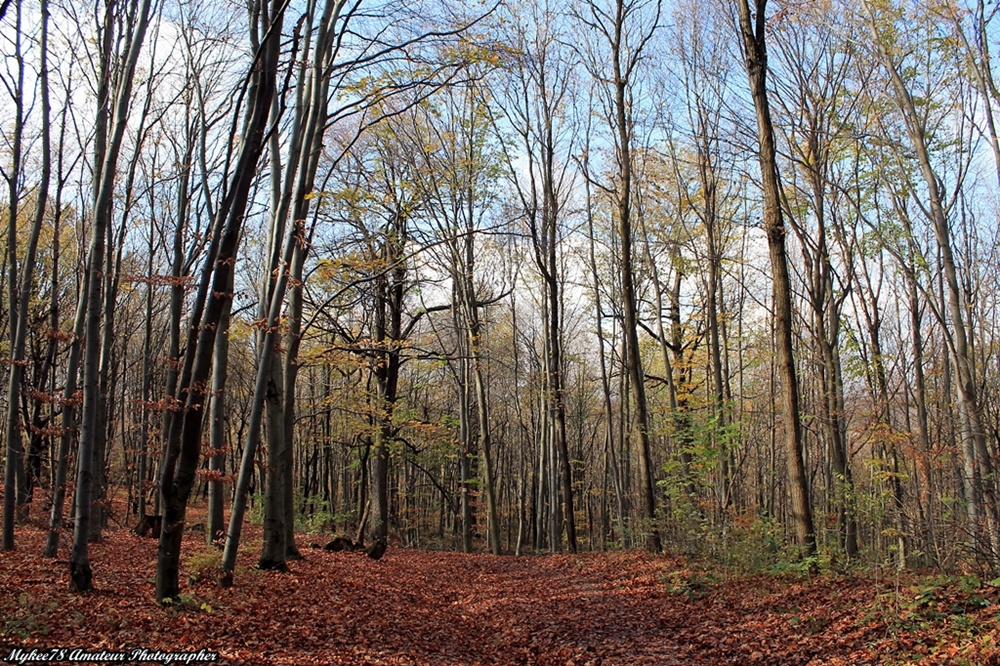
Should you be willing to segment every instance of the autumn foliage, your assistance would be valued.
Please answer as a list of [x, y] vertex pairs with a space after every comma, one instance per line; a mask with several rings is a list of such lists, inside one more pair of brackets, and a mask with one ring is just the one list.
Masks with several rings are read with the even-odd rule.
[[215, 651], [226, 664], [871, 664], [1000, 664], [999, 589], [970, 577], [942, 579], [849, 577], [800, 571], [743, 577], [706, 572], [676, 558], [629, 552], [522, 557], [423, 551], [390, 546], [379, 562], [357, 552], [306, 551], [306, 560], [293, 563], [290, 575], [254, 569], [261, 532], [251, 527], [238, 563], [236, 586], [219, 589], [213, 568], [219, 557], [194, 530], [184, 536], [182, 603], [160, 607], [153, 602], [157, 543], [123, 528], [109, 531], [103, 543], [92, 545], [96, 592], [85, 595], [69, 594], [66, 550], [55, 561], [42, 558], [45, 531], [29, 526], [19, 529], [19, 550], [0, 554], [0, 646], [5, 657], [14, 647]]

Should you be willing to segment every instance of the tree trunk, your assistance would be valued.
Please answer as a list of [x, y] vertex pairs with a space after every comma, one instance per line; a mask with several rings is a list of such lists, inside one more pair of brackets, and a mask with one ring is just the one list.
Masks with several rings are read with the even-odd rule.
[[262, 553], [258, 563], [258, 568], [268, 570], [289, 571], [286, 563], [285, 494], [285, 485], [288, 480], [286, 470], [286, 450], [291, 444], [286, 438], [284, 411], [285, 402], [283, 375], [281, 371], [281, 360], [275, 352], [268, 361], [270, 366], [265, 397], [265, 419], [268, 473], [266, 479], [264, 502], [264, 536]]
[[751, 16], [748, 0], [738, 0], [741, 44], [757, 119], [761, 176], [764, 199], [764, 222], [772, 271], [774, 302], [774, 320], [777, 352], [778, 374], [782, 383], [781, 405], [784, 419], [784, 434], [792, 509], [797, 542], [807, 556], [816, 555], [816, 541], [811, 504], [803, 457], [798, 388], [793, 352], [793, 329], [790, 282], [785, 245], [785, 228], [781, 206], [781, 195], [773, 128], [767, 94], [767, 73], [765, 0], [755, 0], [755, 16]]
[[[126, 128], [134, 74], [138, 57], [149, 21], [150, 0], [141, 0], [133, 23], [126, 26], [127, 34], [123, 35], [127, 49], [118, 78], [119, 86], [112, 99], [109, 95], [99, 99], [98, 126], [102, 124], [102, 115], [112, 111], [111, 133], [106, 146], [98, 146], [99, 165], [93, 212], [94, 225], [87, 269], [89, 274], [86, 291], [80, 294], [86, 312], [83, 393], [77, 483], [76, 514], [73, 548], [70, 561], [70, 589], [74, 591], [88, 591], [92, 589], [92, 578], [87, 541], [90, 529], [93, 474], [93, 458], [99, 429], [104, 425], [98, 422], [101, 339], [103, 282], [101, 273], [105, 263], [105, 242], [113, 211], [114, 185], [119, 153]], [[110, 5], [105, 20], [106, 39], [113, 32], [112, 21], [117, 20]], [[111, 77], [110, 61], [106, 59], [101, 78]]]
[[[480, 352], [480, 324], [476, 305], [473, 301], [470, 305], [467, 319], [471, 366], [477, 406], [479, 427], [479, 447], [482, 458], [484, 491], [486, 496], [488, 528], [492, 552], [496, 555], [502, 554], [494, 473], [488, 399], [482, 367], [483, 362]], [[472, 236], [468, 234], [470, 245]], [[472, 289], [472, 285], [467, 285], [467, 289]]]
[[632, 128], [631, 107], [626, 94], [629, 83], [621, 60], [638, 56], [624, 53], [623, 36], [626, 10], [623, 1], [617, 3], [612, 46], [614, 96], [619, 184], [619, 190], [615, 194], [620, 251], [625, 351], [623, 359], [627, 376], [632, 388], [635, 412], [642, 504], [645, 523], [643, 530], [646, 534], [646, 548], [652, 552], [659, 552], [662, 548], [656, 520], [656, 508], [650, 436], [650, 421], [644, 381], [644, 374], [638, 339], [638, 311], [634, 273], [632, 227]]
[[[162, 473], [163, 524], [158, 555], [156, 598], [160, 603], [178, 596], [180, 546], [188, 498], [199, 462], [202, 425], [201, 408], [207, 398], [204, 387], [210, 376], [215, 338], [222, 315], [232, 297], [228, 289], [251, 186], [255, 178], [276, 85], [281, 29], [285, 5], [276, 4], [257, 6], [259, 13], [252, 16], [254, 35], [266, 35], [250, 75], [251, 83], [247, 97], [249, 106], [239, 154], [232, 178], [232, 186], [216, 213], [215, 228], [221, 232], [217, 253], [211, 253], [202, 272], [203, 278], [193, 316], [204, 306], [203, 314], [193, 319], [202, 325], [192, 328], [185, 356], [185, 367], [178, 389], [187, 393], [184, 411], [171, 421]], [[258, 375], [247, 430], [247, 438], [223, 558], [223, 580], [231, 579], [245, 506], [245, 496], [253, 470], [253, 462], [260, 435], [259, 431], [269, 357], [275, 341], [273, 335], [277, 314], [273, 310], [269, 315], [267, 337], [262, 349], [261, 371]], [[211, 278], [212, 298], [208, 299], [209, 274]]]
[[17, 8], [17, 24], [16, 51], [18, 55], [18, 82], [12, 157], [14, 164], [10, 176], [10, 211], [8, 240], [10, 253], [9, 266], [11, 273], [10, 294], [9, 311], [12, 340], [12, 360], [9, 372], [7, 434], [8, 451], [5, 481], [3, 550], [14, 549], [13, 520], [17, 511], [13, 511], [15, 500], [19, 507], [30, 501], [27, 484], [21, 439], [21, 424], [18, 413], [21, 400], [20, 393], [26, 366], [25, 350], [29, 323], [28, 310], [34, 274], [36, 252], [40, 234], [45, 219], [51, 173], [50, 106], [48, 87], [47, 55], [48, 51], [48, 6], [43, 4], [42, 8], [40, 46], [40, 85], [42, 109], [41, 129], [42, 159], [36, 205], [19, 282], [15, 282], [17, 259], [16, 253], [17, 189], [19, 182], [23, 118], [23, 95], [24, 62], [20, 55], [20, 35], [21, 5], [19, 1]]
[[[24, 341], [26, 333], [27, 302], [19, 293], [30, 289], [30, 283], [19, 290], [18, 274], [17, 229], [19, 208], [24, 116], [24, 77], [25, 65], [21, 50], [21, 28], [22, 8], [19, 0], [15, 8], [15, 57], [17, 64], [17, 84], [13, 91], [15, 100], [13, 136], [11, 144], [11, 169], [8, 175], [9, 194], [7, 245], [8, 291], [8, 312], [11, 360], [8, 378], [8, 386], [6, 430], [6, 459], [4, 489], [2, 551], [15, 550], [14, 526], [16, 515], [16, 508], [24, 483], [21, 421], [19, 412], [21, 384], [24, 373]], [[35, 262], [25, 262], [24, 271], [33, 271]], [[48, 187], [48, 178], [44, 179], [44, 187]], [[47, 122], [42, 125], [47, 129]]]
[[[225, 475], [225, 466], [227, 443], [226, 417], [228, 400], [226, 387], [228, 378], [231, 300], [224, 305], [219, 324], [220, 334], [216, 337], [212, 373], [212, 394], [210, 410], [210, 445], [212, 456], [209, 461], [210, 477], [208, 495], [208, 509], [206, 539], [208, 545], [212, 545], [224, 535], [224, 507], [225, 499], [223, 481], [216, 476]], [[233, 279], [230, 275], [229, 290], [233, 289]]]

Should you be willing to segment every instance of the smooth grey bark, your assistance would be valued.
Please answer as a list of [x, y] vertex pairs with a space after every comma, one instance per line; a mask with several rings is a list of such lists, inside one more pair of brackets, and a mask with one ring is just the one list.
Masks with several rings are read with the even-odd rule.
[[[477, 446], [482, 474], [480, 488], [486, 499], [487, 526], [490, 546], [495, 555], [503, 552], [500, 536], [493, 439], [488, 390], [485, 377], [487, 360], [481, 311], [484, 307], [476, 283], [477, 260], [476, 255], [480, 224], [496, 177], [487, 141], [486, 110], [478, 89], [470, 86], [457, 86], [444, 93], [439, 113], [414, 116], [413, 135], [403, 139], [416, 145], [413, 168], [420, 191], [425, 200], [427, 213], [443, 240], [443, 263], [452, 283], [452, 319], [456, 332], [460, 334], [458, 371], [452, 371], [460, 385], [460, 437], [465, 451], [472, 453], [471, 436], [470, 392], [475, 397]], [[471, 502], [462, 506], [470, 512], [469, 520], [463, 519], [463, 548], [471, 552]], [[471, 490], [472, 479], [467, 477], [463, 497], [467, 500]], [[471, 475], [471, 461], [466, 461], [465, 472]], [[400, 128], [401, 133], [410, 130], [408, 125]]]
[[[261, 364], [267, 366], [267, 382], [264, 397], [264, 422], [267, 457], [267, 473], [264, 486], [263, 546], [257, 567], [261, 569], [288, 572], [286, 561], [285, 496], [284, 487], [288, 479], [285, 467], [288, 436], [284, 429], [285, 422], [283, 410], [286, 403], [280, 351], [276, 350], [267, 357], [261, 352], [268, 334], [267, 329], [258, 332], [259, 357]], [[269, 231], [269, 261], [262, 272], [258, 313], [259, 320], [267, 322], [275, 297], [275, 289], [282, 276], [287, 270], [287, 265], [282, 263], [287, 211], [287, 200], [283, 199], [281, 190], [282, 172], [280, 135], [273, 131], [269, 140], [271, 203], [271, 225]], [[295, 171], [299, 135], [297, 131], [302, 115], [302, 87], [298, 86], [295, 110], [295, 123], [292, 129], [292, 158], [285, 174], [288, 179]], [[275, 118], [280, 112], [280, 101], [277, 96], [272, 99], [271, 113]], [[276, 321], [274, 326], [280, 326], [280, 321]]]
[[[940, 253], [941, 266], [947, 297], [942, 309], [947, 308], [952, 326], [944, 325], [944, 317], [939, 317], [955, 367], [959, 412], [961, 417], [966, 476], [972, 471], [972, 478], [966, 481], [973, 491], [970, 503], [985, 514], [987, 535], [991, 564], [1000, 568], [1000, 508], [997, 504], [996, 481], [983, 423], [975, 366], [971, 353], [963, 296], [953, 249], [943, 182], [935, 171], [930, 152], [926, 128], [893, 55], [889, 50], [880, 32], [871, 6], [866, 0], [865, 5], [868, 16], [868, 24], [878, 56], [890, 79], [892, 100], [904, 121], [909, 141], [926, 188], [927, 205], [924, 209], [931, 224]], [[970, 514], [974, 530], [976, 521]]]
[[[220, 319], [219, 326], [221, 333], [216, 337], [212, 375], [212, 395], [210, 409], [210, 446], [212, 453], [209, 463], [210, 476], [208, 494], [208, 509], [206, 539], [209, 546], [215, 543], [224, 535], [224, 507], [225, 499], [223, 482], [219, 477], [224, 475], [227, 443], [227, 431], [226, 424], [230, 318], [232, 301], [228, 301], [224, 306]], [[233, 276], [230, 275], [229, 290], [233, 290]]]
[[269, 370], [264, 398], [265, 418], [265, 427], [267, 434], [267, 458], [268, 472], [265, 479], [264, 508], [264, 537], [262, 551], [257, 568], [268, 570], [289, 571], [286, 563], [285, 486], [287, 482], [286, 461], [286, 450], [290, 444], [286, 436], [284, 412], [284, 385], [279, 354], [272, 353], [268, 362]]
[[301, 96], [308, 101], [303, 120], [296, 125], [300, 128], [298, 168], [293, 190], [290, 191], [292, 227], [287, 241], [293, 248], [288, 291], [283, 377], [286, 403], [284, 407], [286, 438], [289, 443], [285, 453], [286, 482], [285, 486], [286, 536], [286, 557], [301, 559], [294, 537], [294, 510], [292, 476], [294, 458], [292, 444], [294, 432], [296, 384], [300, 367], [298, 356], [303, 330], [303, 292], [305, 262], [312, 244], [312, 235], [316, 222], [315, 215], [309, 228], [304, 224], [310, 211], [310, 199], [314, 193], [319, 164], [323, 151], [323, 138], [329, 111], [332, 69], [339, 52], [344, 31], [360, 4], [360, 0], [350, 4], [344, 0], [325, 2], [319, 22], [313, 56], [308, 74], [308, 84]]
[[767, 91], [766, 8], [767, 0], [756, 0], [753, 16], [747, 0], [737, 0], [739, 36], [754, 105], [758, 132], [760, 170], [764, 201], [764, 228], [767, 236], [772, 275], [778, 374], [782, 385], [781, 404], [784, 421], [784, 435], [793, 519], [797, 542], [807, 557], [815, 555], [817, 548], [812, 509], [803, 457], [801, 417], [799, 410], [799, 394], [793, 349], [791, 289], [785, 244], [786, 232], [781, 205], [781, 189], [776, 158], [776, 149]]
[[[114, 185], [119, 155], [128, 120], [133, 80], [138, 58], [148, 25], [151, 6], [150, 0], [140, 0], [131, 6], [133, 22], [124, 26], [126, 33], [120, 36], [125, 41], [126, 51], [117, 75], [114, 95], [99, 100], [98, 127], [102, 124], [104, 114], [111, 112], [111, 130], [106, 144], [95, 154], [99, 157], [93, 212], [93, 231], [87, 266], [88, 277], [86, 290], [80, 294], [86, 313], [84, 366], [77, 482], [76, 511], [73, 545], [70, 561], [70, 589], [75, 592], [92, 590], [92, 576], [87, 542], [90, 530], [93, 475], [93, 457], [99, 428], [104, 427], [98, 420], [100, 396], [99, 385], [101, 344], [103, 281], [101, 273], [105, 263], [105, 243], [113, 212]], [[109, 39], [118, 20], [109, 4], [105, 18], [105, 37]], [[109, 60], [105, 59], [101, 79], [108, 79], [111, 75]], [[109, 44], [104, 53], [110, 55]]]
[[[272, 218], [269, 271], [265, 272], [261, 316], [263, 320], [275, 299], [283, 300], [288, 290], [288, 321], [281, 353], [272, 361], [266, 402], [269, 463], [275, 472], [269, 476], [265, 499], [265, 542], [259, 565], [263, 568], [286, 569], [286, 557], [300, 558], [294, 539], [293, 453], [295, 385], [298, 373], [298, 349], [301, 336], [303, 268], [309, 245], [305, 224], [322, 150], [322, 139], [327, 119], [332, 69], [341, 36], [337, 23], [348, 21], [360, 2], [349, 7], [346, 0], [328, 0], [319, 7], [315, 1], [309, 3], [304, 23], [308, 28], [303, 36], [297, 77], [295, 111], [290, 133], [287, 164], [282, 169], [277, 132], [271, 137], [271, 174]], [[278, 272], [290, 273], [281, 292], [278, 288]], [[314, 46], [312, 25], [317, 24]], [[283, 255], [286, 263], [278, 264]]]
[[122, 261], [130, 211], [134, 203], [133, 199], [136, 172], [145, 142], [146, 124], [154, 95], [153, 90], [156, 77], [148, 76], [144, 103], [136, 131], [137, 136], [120, 197], [122, 211], [120, 224], [117, 231], [108, 223], [107, 253], [104, 271], [103, 305], [103, 321], [99, 364], [97, 420], [100, 425], [95, 432], [93, 466], [95, 471], [92, 498], [92, 516], [89, 538], [91, 542], [99, 542], [108, 519], [106, 465], [108, 458], [108, 442], [112, 440], [115, 422], [115, 402], [113, 398], [117, 389], [119, 356], [116, 352], [115, 341], [116, 304], [121, 280]]
[[[188, 497], [193, 486], [200, 457], [200, 447], [203, 422], [201, 408], [207, 397], [206, 387], [212, 367], [215, 337], [222, 314], [233, 293], [227, 291], [234, 266], [249, 195], [263, 150], [273, 97], [275, 93], [284, 5], [277, 1], [269, 5], [258, 5], [251, 17], [251, 33], [258, 48], [246, 80], [248, 84], [246, 116], [238, 157], [232, 174], [230, 187], [216, 212], [213, 233], [219, 235], [204, 265], [177, 394], [186, 393], [184, 409], [171, 421], [162, 473], [163, 524], [158, 555], [156, 598], [161, 603], [179, 595], [179, 557]], [[274, 337], [278, 313], [271, 311], [268, 318], [268, 327], [247, 430], [247, 439], [223, 559], [223, 582], [231, 582], [239, 536], [254, 456], [258, 442], [266, 375], [262, 376], [276, 341]], [[208, 299], [209, 285], [213, 296]]]
[[287, 443], [285, 449], [285, 470], [286, 478], [284, 486], [285, 500], [285, 559], [303, 559], [295, 541], [295, 516], [296, 510], [293, 485], [294, 453], [293, 447], [296, 417], [296, 385], [300, 367], [298, 355], [302, 334], [302, 317], [303, 307], [302, 290], [304, 261], [308, 242], [302, 235], [303, 227], [299, 225], [300, 230], [295, 239], [296, 248], [290, 270], [292, 277], [292, 284], [288, 291], [288, 305], [286, 319], [285, 353], [283, 367], [283, 382], [285, 389], [284, 421]]

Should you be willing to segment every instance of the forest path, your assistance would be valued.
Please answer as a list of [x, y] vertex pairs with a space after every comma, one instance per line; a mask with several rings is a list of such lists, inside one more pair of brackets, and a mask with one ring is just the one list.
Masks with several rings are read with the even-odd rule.
[[[514, 557], [390, 548], [379, 562], [358, 553], [304, 549], [306, 560], [290, 563], [291, 573], [260, 572], [254, 568], [260, 548], [259, 528], [249, 526], [233, 589], [219, 589], [209, 568], [201, 582], [184, 581], [182, 603], [163, 610], [153, 602], [157, 541], [138, 537], [126, 530], [114, 530], [91, 550], [96, 592], [85, 596], [68, 593], [67, 552], [54, 561], [41, 558], [45, 533], [36, 527], [19, 530], [17, 552], [0, 554], [0, 661], [16, 649], [78, 648], [123, 653], [136, 649], [216, 652], [222, 664], [494, 664], [585, 665], [834, 664], [913, 663], [906, 655], [922, 657], [921, 663], [997, 663], [998, 604], [963, 611], [964, 628], [951, 627], [946, 620], [908, 628], [900, 619], [911, 593], [892, 582], [830, 576], [797, 579], [763, 576], [707, 583], [673, 558], [634, 552]], [[217, 551], [203, 545], [202, 534], [186, 534], [182, 572], [186, 574], [217, 559]]]

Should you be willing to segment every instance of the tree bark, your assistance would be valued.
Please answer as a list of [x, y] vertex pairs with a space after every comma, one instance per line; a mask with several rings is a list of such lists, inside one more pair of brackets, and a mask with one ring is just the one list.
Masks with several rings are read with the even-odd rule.
[[[277, 1], [269, 5], [259, 5], [258, 13], [251, 17], [260, 46], [250, 74], [248, 97], [249, 110], [230, 190], [216, 213], [215, 227], [222, 231], [217, 250], [207, 258], [197, 299], [205, 305], [196, 307], [194, 313], [204, 306], [203, 315], [194, 319], [186, 350], [185, 363], [178, 389], [187, 393], [184, 411], [172, 419], [162, 472], [163, 524], [158, 555], [156, 598], [160, 603], [178, 597], [180, 545], [189, 494], [194, 482], [200, 456], [202, 417], [201, 408], [208, 397], [205, 389], [211, 370], [215, 338], [223, 311], [232, 297], [229, 287], [250, 190], [263, 149], [272, 100], [275, 93], [281, 31], [285, 6]], [[252, 472], [252, 463], [259, 440], [260, 416], [266, 375], [258, 374], [247, 430], [247, 439], [223, 559], [223, 579], [231, 578], [239, 536], [233, 530], [242, 525], [246, 491]], [[262, 350], [261, 368], [266, 368], [275, 341], [272, 332], [278, 316], [273, 311], [269, 317], [267, 337]], [[208, 275], [211, 279], [212, 298], [208, 298]]]
[[[24, 122], [24, 75], [25, 65], [21, 50], [21, 30], [22, 8], [19, 0], [15, 8], [15, 56], [17, 64], [17, 81], [14, 93], [15, 100], [13, 136], [11, 144], [11, 169], [8, 175], [9, 196], [7, 242], [8, 296], [8, 315], [10, 339], [10, 368], [8, 378], [8, 406], [6, 424], [6, 461], [4, 481], [5, 492], [4, 496], [2, 550], [11, 551], [15, 549], [14, 525], [16, 517], [16, 507], [24, 484], [23, 461], [23, 448], [19, 408], [21, 383], [24, 374], [23, 337], [20, 333], [24, 326], [24, 319], [27, 312], [26, 304], [20, 296], [18, 277], [17, 226], [19, 213], [20, 185]], [[23, 270], [34, 270], [33, 262], [25, 265]], [[22, 339], [20, 353], [18, 354], [18, 340]]]
[[755, 0], [755, 15], [751, 16], [748, 0], [737, 0], [741, 45], [755, 109], [758, 130], [759, 158], [764, 199], [764, 222], [772, 271], [774, 302], [774, 320], [777, 352], [778, 374], [782, 383], [781, 405], [784, 419], [784, 435], [792, 510], [797, 542], [806, 556], [815, 556], [816, 542], [811, 503], [803, 458], [798, 386], [793, 353], [791, 290], [785, 245], [786, 232], [781, 205], [781, 187], [778, 172], [774, 134], [767, 93], [767, 58], [765, 38], [767, 29], [765, 16], [766, 0]]
[[633, 171], [632, 142], [633, 122], [630, 78], [645, 43], [631, 45], [626, 43], [626, 22], [631, 9], [624, 0], [615, 2], [611, 29], [604, 32], [611, 49], [612, 73], [610, 81], [618, 183], [614, 196], [618, 240], [620, 244], [620, 271], [622, 298], [624, 352], [623, 356], [624, 376], [631, 387], [635, 417], [635, 430], [640, 476], [640, 494], [644, 521], [645, 547], [652, 552], [659, 552], [662, 548], [656, 517], [655, 486], [650, 437], [651, 424], [645, 388], [645, 379], [638, 337], [639, 317], [633, 251], [632, 209], [633, 205]]
[[[77, 482], [76, 515], [73, 548], [70, 561], [70, 589], [74, 591], [88, 591], [92, 589], [92, 575], [87, 544], [90, 529], [93, 474], [93, 457], [99, 428], [104, 426], [98, 422], [101, 339], [103, 282], [101, 274], [105, 262], [106, 236], [113, 212], [114, 184], [119, 154], [127, 124], [133, 80], [138, 57], [149, 21], [151, 3], [147, 0], [140, 0], [133, 24], [127, 26], [128, 34], [124, 35], [127, 50], [118, 76], [119, 86], [112, 101], [110, 96], [99, 101], [98, 122], [100, 127], [102, 113], [112, 112], [112, 130], [107, 143], [98, 154], [100, 158], [93, 211], [94, 226], [87, 268], [89, 274], [86, 291], [80, 294], [86, 311], [83, 393]], [[110, 5], [105, 22], [106, 38], [113, 32], [112, 23], [114, 19]], [[110, 61], [104, 60], [103, 77], [110, 77]]]

